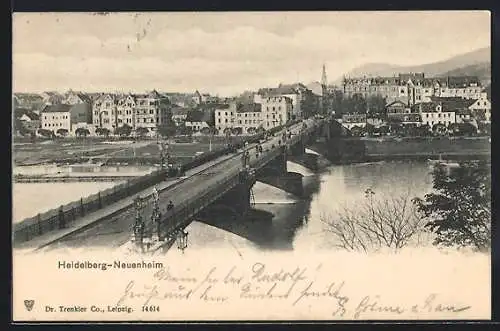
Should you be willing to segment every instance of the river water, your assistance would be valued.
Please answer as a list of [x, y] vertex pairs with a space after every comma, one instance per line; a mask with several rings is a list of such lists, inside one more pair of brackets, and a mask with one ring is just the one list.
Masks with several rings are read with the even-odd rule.
[[[230, 245], [241, 247], [251, 247], [261, 250], [302, 250], [329, 249], [333, 246], [331, 234], [325, 230], [325, 223], [321, 220], [334, 218], [337, 211], [344, 207], [352, 208], [366, 201], [364, 191], [370, 187], [377, 196], [387, 195], [396, 196], [407, 194], [412, 197], [422, 196], [431, 189], [432, 181], [428, 164], [424, 162], [399, 161], [345, 165], [332, 165], [319, 173], [314, 173], [299, 165], [288, 162], [288, 170], [304, 174], [303, 181], [305, 192], [305, 198], [301, 199], [268, 185], [258, 182], [253, 188], [255, 212], [245, 221], [224, 220], [216, 219], [195, 221], [186, 229], [189, 233], [189, 246], [195, 248], [221, 248]], [[13, 184], [13, 218], [15, 222], [47, 210], [92, 194], [117, 184], [112, 182], [99, 183], [65, 183]]]
[[260, 250], [297, 250], [301, 251], [331, 249], [335, 243], [324, 221], [334, 219], [338, 212], [345, 208], [354, 209], [359, 205], [366, 202], [365, 190], [370, 188], [375, 192], [375, 196], [384, 197], [388, 196], [397, 197], [406, 195], [410, 197], [421, 197], [432, 189], [432, 177], [427, 162], [400, 161], [346, 165], [332, 165], [320, 173], [316, 174], [299, 165], [288, 162], [288, 170], [302, 174], [306, 198], [298, 199], [292, 195], [265, 184], [257, 182], [253, 189], [255, 200], [254, 208], [265, 213], [242, 222], [211, 220], [208, 226], [205, 221], [194, 222], [188, 227], [190, 248], [223, 248], [229, 245], [244, 248], [251, 247]]

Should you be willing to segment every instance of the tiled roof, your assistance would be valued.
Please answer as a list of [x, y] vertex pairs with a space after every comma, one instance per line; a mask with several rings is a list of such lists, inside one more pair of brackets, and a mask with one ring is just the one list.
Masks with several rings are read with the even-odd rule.
[[241, 104], [237, 104], [237, 108], [236, 111], [241, 113], [250, 112], [261, 112], [261, 108], [262, 108], [261, 104], [253, 103], [239, 103]]
[[189, 109], [188, 109], [181, 107], [175, 107], [170, 111], [172, 111], [172, 115], [187, 115], [189, 113]]
[[406, 107], [406, 104], [403, 102], [399, 100], [396, 100], [386, 105], [386, 109], [388, 107], [394, 106], [398, 104], [402, 105], [402, 106]]
[[24, 114], [25, 115], [31, 119], [29, 120], [37, 121], [35, 120], [39, 120], [39, 115], [34, 112], [30, 111], [29, 111]]
[[42, 110], [42, 112], [46, 113], [49, 112], [69, 112], [72, 106], [71, 105], [63, 104], [56, 104], [52, 105], [46, 105]]
[[413, 112], [420, 112], [418, 111], [425, 112], [435, 112], [436, 110], [436, 104], [432, 102], [425, 102], [421, 103], [418, 103], [413, 106], [412, 109]]
[[457, 97], [446, 98], [440, 97], [431, 97], [431, 101], [438, 103], [441, 103], [443, 107], [443, 111], [455, 111], [461, 109], [467, 109], [473, 104], [477, 101], [473, 99], [465, 99]]
[[480, 80], [475, 76], [451, 76], [449, 77], [448, 78], [448, 86], [452, 88], [457, 88], [466, 87], [476, 84], [474, 85], [480, 86]]

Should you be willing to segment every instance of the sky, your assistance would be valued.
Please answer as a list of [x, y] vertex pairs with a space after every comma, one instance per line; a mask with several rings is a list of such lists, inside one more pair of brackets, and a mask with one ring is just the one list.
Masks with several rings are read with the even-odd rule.
[[319, 81], [325, 63], [329, 81], [334, 81], [355, 67], [368, 63], [386, 63], [400, 65], [415, 65], [435, 62], [490, 45], [490, 14], [486, 11], [445, 11], [441, 12], [248, 12], [130, 13], [13, 13], [13, 88], [15, 92], [39, 92], [51, 90], [65, 91], [69, 89], [85, 91], [144, 91], [154, 89], [167, 92], [203, 92], [225, 96], [285, 83]]

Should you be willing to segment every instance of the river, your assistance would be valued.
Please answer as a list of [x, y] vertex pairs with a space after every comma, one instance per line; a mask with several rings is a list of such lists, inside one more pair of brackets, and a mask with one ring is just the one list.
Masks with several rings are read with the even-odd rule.
[[[377, 197], [388, 195], [395, 196], [406, 194], [411, 197], [422, 196], [432, 188], [432, 181], [429, 165], [425, 162], [409, 161], [370, 163], [346, 165], [332, 165], [319, 173], [314, 173], [299, 165], [288, 162], [288, 170], [304, 174], [303, 182], [305, 191], [305, 198], [301, 199], [268, 185], [258, 182], [253, 188], [255, 212], [245, 221], [224, 220], [218, 217], [194, 222], [186, 228], [189, 233], [189, 246], [193, 248], [222, 248], [228, 245], [243, 247], [251, 247], [261, 250], [302, 250], [329, 249], [333, 246], [331, 234], [325, 230], [325, 219], [330, 220], [335, 218], [336, 212], [345, 207], [352, 208], [366, 202], [365, 190], [371, 188]], [[14, 184], [13, 192], [14, 202], [14, 222], [22, 219], [77, 199], [82, 195], [86, 196], [114, 185], [113, 183], [47, 183], [42, 184]]]

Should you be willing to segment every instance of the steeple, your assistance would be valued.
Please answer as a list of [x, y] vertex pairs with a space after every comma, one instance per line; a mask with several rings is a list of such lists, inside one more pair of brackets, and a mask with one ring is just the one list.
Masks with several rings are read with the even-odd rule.
[[324, 86], [322, 87], [327, 87], [328, 83], [326, 72], [326, 68], [324, 64], [323, 63], [323, 68], [322, 73], [321, 84]]

